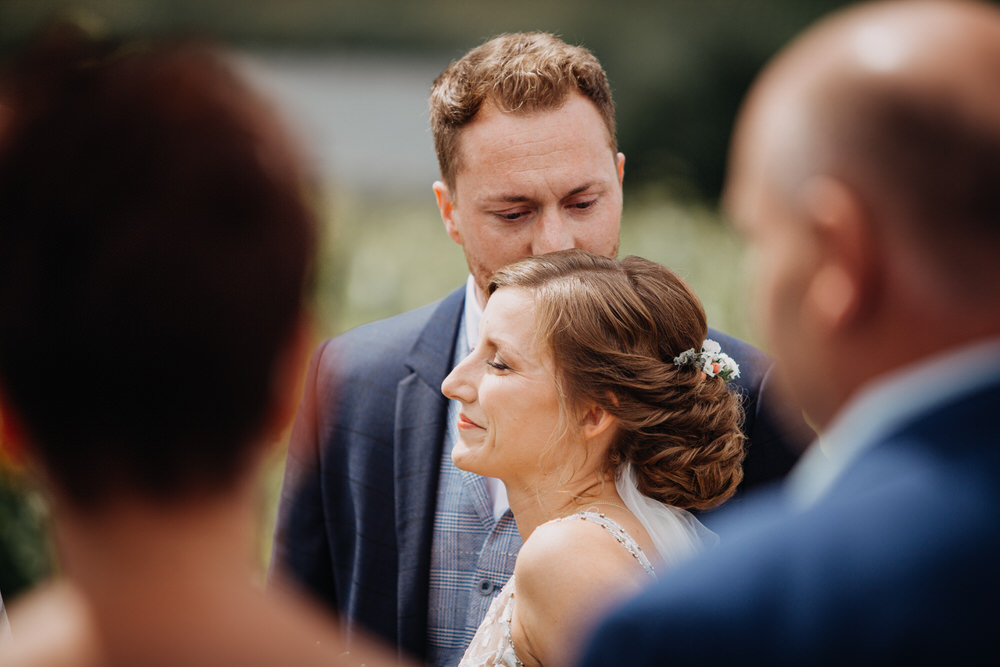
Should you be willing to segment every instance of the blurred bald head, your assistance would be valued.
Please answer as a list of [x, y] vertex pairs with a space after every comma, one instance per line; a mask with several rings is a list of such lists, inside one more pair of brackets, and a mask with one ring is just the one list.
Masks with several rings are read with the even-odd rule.
[[[800, 367], [789, 380], [804, 397], [820, 424], [829, 419], [856, 388], [877, 375], [950, 347], [1000, 333], [1000, 138], [1000, 10], [993, 6], [963, 2], [901, 2], [868, 3], [836, 14], [805, 33], [772, 62], [754, 86], [738, 121], [725, 202], [758, 257], [759, 315], [775, 354]], [[832, 378], [833, 388], [818, 391], [807, 389], [807, 372]]]

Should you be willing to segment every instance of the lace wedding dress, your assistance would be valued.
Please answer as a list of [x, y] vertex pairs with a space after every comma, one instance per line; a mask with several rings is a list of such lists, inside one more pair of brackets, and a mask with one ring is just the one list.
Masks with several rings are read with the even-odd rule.
[[[511, 637], [511, 628], [515, 599], [514, 575], [513, 575], [494, 600], [458, 667], [482, 667], [486, 666], [523, 667], [523, 663], [518, 657]], [[655, 578], [653, 566], [636, 541], [616, 522], [603, 514], [592, 511], [584, 511], [567, 517], [556, 519], [552, 522], [582, 520], [592, 522], [601, 526], [636, 558], [647, 574]]]
[[[706, 545], [714, 544], [717, 537], [688, 512], [668, 506], [641, 495], [636, 488], [634, 473], [628, 464], [621, 470], [615, 486], [626, 506], [645, 528], [657, 550], [661, 565], [672, 566], [693, 554]], [[511, 577], [492, 603], [458, 667], [523, 667], [512, 640], [511, 629], [515, 600], [515, 577]], [[596, 511], [585, 511], [549, 522], [583, 520], [598, 524], [632, 554], [650, 577], [656, 577], [653, 566], [637, 542], [617, 522]]]

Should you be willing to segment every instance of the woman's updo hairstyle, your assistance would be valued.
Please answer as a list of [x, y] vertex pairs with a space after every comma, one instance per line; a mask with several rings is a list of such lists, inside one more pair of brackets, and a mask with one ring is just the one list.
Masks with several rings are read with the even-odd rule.
[[742, 416], [738, 398], [720, 378], [706, 377], [696, 366], [676, 366], [672, 360], [687, 349], [700, 349], [707, 332], [706, 316], [698, 298], [677, 274], [651, 261], [632, 256], [620, 261], [574, 249], [524, 259], [494, 273], [487, 293], [506, 287], [518, 287], [533, 291], [540, 344], [552, 351], [561, 392], [569, 406], [592, 400], [617, 418], [617, 431], [606, 465], [617, 472], [624, 463], [632, 463], [641, 494], [683, 509], [708, 509], [731, 497], [742, 479], [743, 439], [740, 429]]

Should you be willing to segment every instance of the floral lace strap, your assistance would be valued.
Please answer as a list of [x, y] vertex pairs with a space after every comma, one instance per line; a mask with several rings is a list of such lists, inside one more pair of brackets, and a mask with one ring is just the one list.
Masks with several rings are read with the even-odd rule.
[[598, 524], [620, 544], [634, 556], [647, 574], [655, 579], [656, 575], [654, 568], [640, 546], [632, 536], [628, 534], [622, 526], [602, 513], [593, 511], [586, 511], [557, 519], [557, 521], [583, 520]]
[[509, 598], [502, 617], [502, 622], [504, 630], [504, 646], [503, 651], [499, 652], [493, 664], [505, 667], [524, 667], [524, 664], [517, 655], [513, 642], [512, 631], [514, 586], [510, 586]]

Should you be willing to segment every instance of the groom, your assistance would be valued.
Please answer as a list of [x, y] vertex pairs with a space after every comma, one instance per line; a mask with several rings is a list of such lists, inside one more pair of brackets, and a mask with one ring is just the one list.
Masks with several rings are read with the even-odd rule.
[[[613, 105], [605, 72], [591, 53], [546, 34], [514, 34], [492, 39], [449, 66], [435, 81], [431, 93], [431, 123], [442, 176], [433, 188], [448, 235], [464, 249], [471, 275], [466, 285], [438, 302], [388, 320], [364, 326], [322, 345], [314, 356], [291, 443], [275, 539], [274, 563], [343, 616], [349, 629], [364, 628], [437, 666], [457, 663], [494, 596], [510, 576], [520, 543], [501, 483], [458, 471], [450, 461], [456, 414], [440, 391], [442, 379], [476, 342], [487, 281], [493, 271], [526, 256], [575, 247], [613, 257], [617, 253], [625, 157], [617, 151]], [[811, 436], [798, 417], [797, 429], [778, 422], [770, 359], [747, 344], [714, 331], [710, 334], [740, 363], [749, 452], [745, 467], [745, 486], [758, 485], [785, 474]]]
[[726, 200], [752, 248], [763, 327], [808, 413], [824, 431], [824, 454], [815, 448], [804, 457], [783, 492], [744, 507], [718, 549], [662, 578], [655, 587], [614, 614], [598, 632], [584, 665], [738, 665], [985, 664], [996, 661], [997, 602], [1000, 596], [1000, 434], [995, 423], [1000, 397], [1000, 9], [958, 1], [865, 3], [823, 22], [781, 54], [755, 84], [737, 124]]

